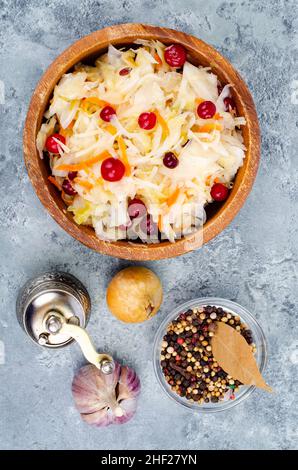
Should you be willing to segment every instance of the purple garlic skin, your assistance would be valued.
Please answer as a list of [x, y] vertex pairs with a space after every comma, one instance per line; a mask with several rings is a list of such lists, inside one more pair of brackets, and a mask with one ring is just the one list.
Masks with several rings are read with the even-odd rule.
[[80, 413], [83, 420], [91, 425], [102, 427], [112, 424], [122, 424], [130, 420], [135, 413], [137, 406], [137, 397], [140, 392], [140, 381], [134, 370], [126, 366], [122, 366], [118, 363], [115, 363], [115, 368], [112, 374], [105, 375], [93, 365], [87, 365], [81, 368], [75, 376], [72, 385], [72, 392], [76, 408]]

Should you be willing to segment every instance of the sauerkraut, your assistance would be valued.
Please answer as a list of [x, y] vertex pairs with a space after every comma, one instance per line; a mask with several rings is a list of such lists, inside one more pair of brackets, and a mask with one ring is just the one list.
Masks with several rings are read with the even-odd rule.
[[[230, 85], [222, 86], [210, 68], [193, 66], [188, 60], [180, 69], [171, 67], [165, 59], [166, 46], [158, 41], [139, 40], [129, 49], [117, 49], [110, 45], [107, 53], [99, 57], [93, 66], [78, 64], [73, 71], [64, 75], [56, 86], [43, 123], [37, 137], [37, 148], [42, 159], [45, 155], [49, 158], [51, 173], [50, 180], [61, 192], [61, 196], [73, 214], [76, 223], [93, 226], [98, 237], [105, 240], [136, 239], [158, 242], [164, 238], [172, 242], [202, 225], [206, 219], [204, 207], [213, 202], [212, 189], [215, 184], [221, 184], [230, 189], [234, 178], [245, 157], [241, 126], [245, 126], [245, 118], [238, 116], [230, 94]], [[106, 180], [103, 167], [107, 158], [118, 159], [123, 163], [123, 174], [119, 180]], [[140, 128], [140, 116], [144, 113], [154, 113], [156, 122], [152, 129]], [[198, 115], [198, 106], [206, 102], [215, 104], [216, 112], [208, 118]], [[147, 210], [133, 213], [129, 210], [131, 203], [144, 205]], [[174, 166], [166, 166], [165, 155], [170, 154], [177, 160]]]

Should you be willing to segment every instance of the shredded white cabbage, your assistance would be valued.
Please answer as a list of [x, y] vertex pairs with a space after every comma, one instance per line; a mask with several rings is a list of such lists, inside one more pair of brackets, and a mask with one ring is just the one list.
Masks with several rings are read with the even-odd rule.
[[[46, 149], [46, 139], [56, 132], [66, 139], [59, 146], [59, 155], [50, 155], [51, 174], [61, 186], [74, 165], [79, 165], [76, 176], [70, 182], [77, 195], [64, 199], [70, 202], [68, 210], [72, 212], [76, 223], [92, 225], [98, 237], [105, 240], [115, 240], [125, 238], [137, 228], [141, 230], [142, 221], [131, 221], [128, 212], [129, 202], [135, 198], [142, 200], [163, 238], [174, 241], [205, 222], [204, 206], [212, 201], [211, 190], [213, 184], [219, 182], [230, 187], [235, 176], [245, 157], [245, 150], [240, 126], [245, 126], [245, 119], [226, 107], [225, 98], [230, 97], [230, 85], [225, 85], [219, 95], [217, 77], [209, 68], [197, 67], [188, 62], [184, 64], [182, 73], [168, 65], [164, 58], [165, 45], [158, 41], [138, 40], [132, 50], [117, 49], [111, 45], [107, 53], [98, 58], [93, 66], [78, 63], [73, 72], [65, 74], [55, 88], [52, 99], [37, 137], [37, 148], [41, 157]], [[105, 181], [101, 174], [101, 159], [91, 160], [103, 153], [119, 159], [125, 164], [126, 172], [122, 179], [116, 182]], [[210, 119], [201, 119], [197, 113], [198, 104], [204, 101], [212, 101], [216, 107], [216, 114]], [[139, 115], [145, 112], [156, 113], [157, 125], [151, 130], [142, 130], [138, 123]], [[162, 161], [167, 152], [173, 152], [180, 162], [176, 168], [167, 168]], [[116, 113], [108, 123], [99, 118], [101, 110], [108, 105], [112, 106]], [[126, 232], [125, 226], [131, 227]]]

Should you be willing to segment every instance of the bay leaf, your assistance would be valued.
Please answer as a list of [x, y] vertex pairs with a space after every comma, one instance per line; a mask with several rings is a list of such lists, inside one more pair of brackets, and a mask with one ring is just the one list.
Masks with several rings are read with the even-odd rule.
[[225, 323], [221, 322], [216, 322], [216, 329], [211, 342], [213, 356], [221, 368], [235, 379], [246, 385], [252, 385], [270, 392], [272, 392], [271, 386], [267, 385], [260, 372], [254, 355], [250, 346], [239, 332]]

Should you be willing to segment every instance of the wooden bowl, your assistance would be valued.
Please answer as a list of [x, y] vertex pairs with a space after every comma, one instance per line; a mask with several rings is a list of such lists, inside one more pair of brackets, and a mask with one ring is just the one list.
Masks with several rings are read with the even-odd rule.
[[[133, 260], [153, 260], [178, 256], [194, 249], [209, 241], [223, 230], [235, 216], [242, 206], [250, 191], [256, 175], [260, 156], [260, 135], [257, 116], [251, 95], [245, 83], [229, 62], [210, 46], [198, 39], [185, 33], [165, 28], [139, 24], [124, 24], [109, 27], [93, 33], [79, 40], [63, 52], [50, 66], [42, 77], [33, 94], [26, 119], [24, 131], [24, 153], [27, 170], [32, 183], [39, 198], [52, 217], [72, 236], [87, 246], [101, 253], [121, 258]], [[238, 171], [232, 191], [224, 204], [220, 205], [211, 204], [209, 218], [201, 231], [172, 243], [166, 241], [151, 245], [126, 241], [108, 242], [98, 239], [92, 227], [80, 226], [75, 223], [71, 214], [67, 211], [59, 192], [48, 180], [49, 171], [45, 162], [39, 157], [36, 145], [36, 137], [41, 125], [44, 113], [47, 107], [55, 86], [63, 74], [70, 70], [79, 61], [91, 60], [105, 52], [109, 44], [118, 45], [125, 45], [130, 44], [138, 38], [147, 39], [157, 39], [166, 44], [180, 43], [188, 50], [188, 59], [195, 65], [211, 66], [212, 70], [224, 85], [228, 83], [233, 86], [233, 94], [239, 114], [245, 117], [247, 123], [243, 130], [244, 141], [247, 151], [243, 166]]]

